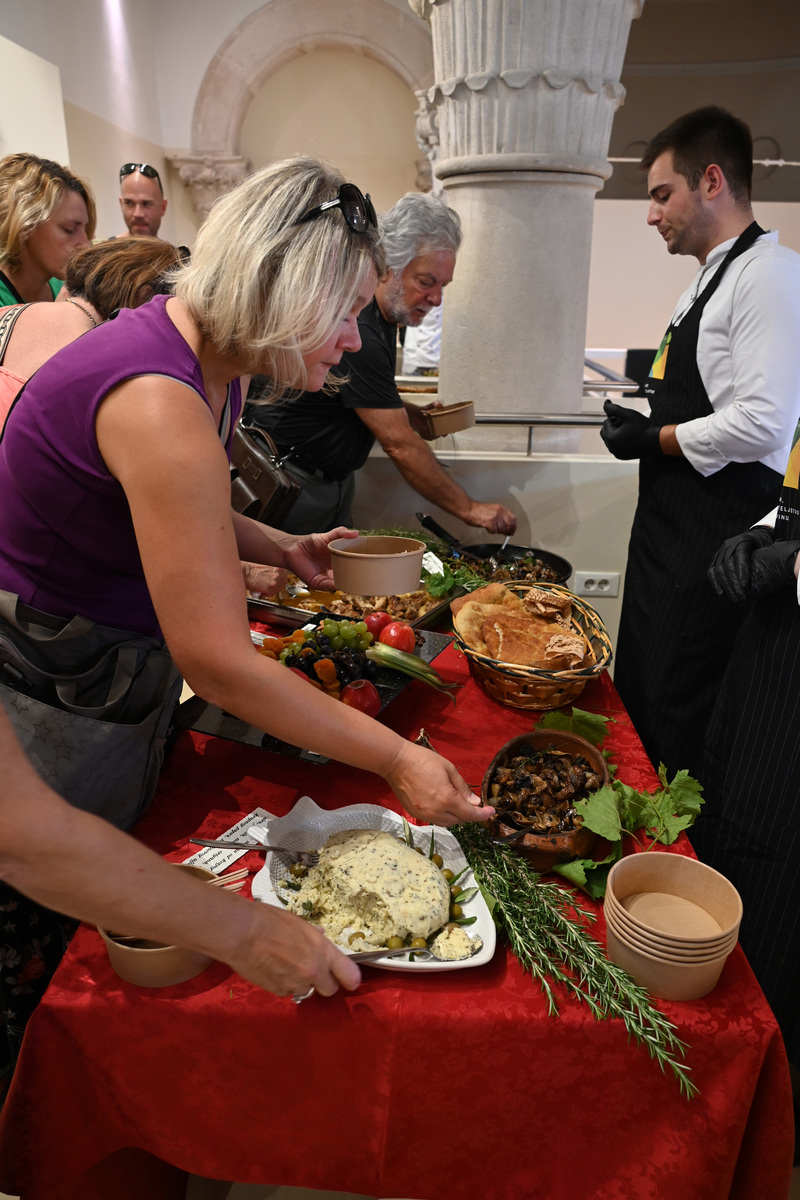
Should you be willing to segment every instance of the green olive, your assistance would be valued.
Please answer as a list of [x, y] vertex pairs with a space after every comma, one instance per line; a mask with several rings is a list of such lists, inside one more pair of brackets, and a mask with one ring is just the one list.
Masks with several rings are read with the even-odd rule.
[[301, 878], [307, 874], [307, 867], [300, 863], [292, 863], [289, 869], [289, 874], [296, 878]]
[[348, 940], [348, 944], [352, 946], [357, 939], [364, 939], [365, 935], [363, 931], [356, 931], [349, 936]]
[[452, 934], [458, 927], [454, 922], [448, 922], [445, 927], [445, 932]]
[[450, 915], [455, 921], [463, 916], [463, 910], [460, 904], [455, 903], [450, 905]]
[[393, 936], [387, 939], [386, 945], [388, 949], [399, 949], [403, 947], [404, 943], [403, 939], [398, 936]]
[[414, 848], [417, 853], [421, 855], [424, 854], [423, 848], [416, 846]]
[[426, 939], [422, 937], [417, 937], [412, 940], [410, 945], [412, 949], [427, 949], [427, 944]]
[[441, 855], [435, 853], [431, 856], [431, 860], [437, 867], [442, 868], [443, 866], [443, 860]]
[[449, 883], [453, 880], [454, 876], [454, 872], [448, 868], [444, 868], [442, 871], [442, 874], [445, 880]]
[[450, 893], [453, 898], [457, 897], [458, 895], [462, 893], [463, 889], [460, 885], [455, 884], [450, 887]]

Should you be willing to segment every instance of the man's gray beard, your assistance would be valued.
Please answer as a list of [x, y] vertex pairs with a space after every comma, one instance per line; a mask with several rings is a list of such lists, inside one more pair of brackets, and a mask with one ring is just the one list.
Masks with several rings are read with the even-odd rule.
[[402, 281], [399, 276], [395, 276], [387, 285], [383, 297], [383, 305], [388, 315], [389, 320], [398, 325], [410, 325], [411, 312], [405, 303]]

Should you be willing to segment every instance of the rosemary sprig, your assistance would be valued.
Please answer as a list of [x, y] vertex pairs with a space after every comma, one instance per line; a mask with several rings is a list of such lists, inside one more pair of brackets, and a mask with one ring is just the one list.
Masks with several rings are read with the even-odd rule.
[[644, 1047], [665, 1073], [669, 1068], [678, 1083], [682, 1094], [689, 1100], [699, 1092], [683, 1062], [687, 1046], [678, 1038], [676, 1028], [652, 1003], [647, 991], [638, 985], [620, 967], [609, 961], [586, 927], [596, 916], [578, 904], [575, 897], [556, 884], [541, 882], [539, 876], [522, 857], [510, 849], [491, 843], [479, 826], [470, 823], [454, 829], [496, 923], [505, 932], [515, 956], [539, 983], [546, 998], [549, 1015], [557, 1015], [558, 1006], [552, 983], [559, 984], [580, 1001], [587, 1004], [596, 1019], [621, 1018], [631, 1038]]

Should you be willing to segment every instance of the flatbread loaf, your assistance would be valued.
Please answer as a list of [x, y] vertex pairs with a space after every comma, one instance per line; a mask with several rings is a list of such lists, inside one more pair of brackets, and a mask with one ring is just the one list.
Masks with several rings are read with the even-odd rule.
[[569, 596], [546, 592], [533, 586], [522, 598], [525, 609], [533, 615], [561, 625], [567, 629], [571, 628], [572, 610], [572, 603]]
[[481, 631], [484, 624], [490, 617], [514, 614], [525, 616], [524, 602], [515, 593], [511, 592], [501, 584], [492, 584], [451, 602], [451, 608], [455, 630], [470, 647], [482, 653], [489, 653]]
[[454, 628], [463, 641], [473, 649], [500, 662], [552, 671], [559, 671], [591, 666], [596, 660], [592, 648], [572, 625], [572, 603], [570, 597], [550, 593], [533, 586], [521, 597], [501, 584], [495, 582], [451, 602]]
[[487, 618], [482, 627], [482, 634], [490, 657], [502, 661], [519, 665], [545, 667], [547, 645], [556, 635], [563, 636], [563, 626], [530, 619], [530, 615], [510, 616], [500, 613]]

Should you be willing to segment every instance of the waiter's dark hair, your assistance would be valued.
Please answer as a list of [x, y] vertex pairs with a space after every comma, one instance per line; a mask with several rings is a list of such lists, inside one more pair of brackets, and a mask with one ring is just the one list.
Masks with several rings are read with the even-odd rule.
[[696, 190], [708, 165], [715, 164], [721, 168], [733, 197], [739, 204], [749, 204], [752, 187], [753, 153], [752, 135], [746, 123], [718, 106], [707, 106], [695, 110], [678, 118], [651, 139], [642, 156], [639, 166], [644, 170], [649, 169], [658, 157], [668, 151], [672, 152], [675, 170], [686, 178], [690, 189]]

